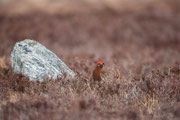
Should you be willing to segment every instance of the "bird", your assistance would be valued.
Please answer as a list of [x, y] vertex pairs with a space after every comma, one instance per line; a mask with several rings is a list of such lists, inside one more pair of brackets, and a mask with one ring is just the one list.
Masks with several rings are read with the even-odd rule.
[[100, 61], [99, 61], [96, 66], [94, 70], [93, 69], [92, 79], [93, 77], [93, 82], [97, 82], [96, 81], [100, 82], [102, 80], [101, 76], [102, 68], [105, 66], [104, 62]]

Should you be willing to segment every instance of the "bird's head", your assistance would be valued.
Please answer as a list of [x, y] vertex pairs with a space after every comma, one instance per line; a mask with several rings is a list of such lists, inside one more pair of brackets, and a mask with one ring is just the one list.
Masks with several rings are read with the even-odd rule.
[[101, 61], [99, 61], [97, 65], [97, 67], [103, 68], [105, 64]]

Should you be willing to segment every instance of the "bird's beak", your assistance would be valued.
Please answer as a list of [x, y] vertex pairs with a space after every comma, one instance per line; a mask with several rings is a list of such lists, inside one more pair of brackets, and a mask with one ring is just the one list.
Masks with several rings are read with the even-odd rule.
[[103, 67], [106, 65], [103, 63], [102, 66]]

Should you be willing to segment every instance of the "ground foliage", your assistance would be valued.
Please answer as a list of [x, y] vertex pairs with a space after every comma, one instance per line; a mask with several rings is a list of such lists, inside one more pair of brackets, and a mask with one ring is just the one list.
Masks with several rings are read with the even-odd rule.
[[[158, 119], [163, 120], [176, 119], [180, 119], [180, 53], [180, 23], [180, 10], [175, 3], [179, 1], [174, 0], [170, 5], [171, 12], [165, 13], [155, 7], [147, 7], [144, 11], [134, 12], [121, 12], [108, 10], [100, 13], [86, 14], [63, 15], [55, 14], [52, 15], [40, 12], [24, 15], [12, 16], [0, 14], [0, 57], [0, 119], [9, 120], [17, 120], [21, 119], [30, 120], [42, 120], [47, 119], [51, 120], [64, 119], [90, 119], [131, 119], [136, 120], [143, 119]], [[41, 43], [58, 55], [77, 75], [73, 80], [64, 75], [56, 80], [46, 80], [42, 83], [29, 81], [27, 77], [13, 72], [10, 61], [10, 53], [15, 43], [26, 38], [33, 39]], [[104, 61], [106, 71], [103, 75], [103, 81], [94, 85], [89, 84], [92, 72], [98, 60]]]

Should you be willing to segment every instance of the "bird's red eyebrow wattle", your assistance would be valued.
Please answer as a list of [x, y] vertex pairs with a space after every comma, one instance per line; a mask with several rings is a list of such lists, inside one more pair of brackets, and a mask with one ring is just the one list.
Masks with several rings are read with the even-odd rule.
[[99, 61], [98, 64], [105, 64], [101, 61]]

